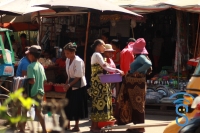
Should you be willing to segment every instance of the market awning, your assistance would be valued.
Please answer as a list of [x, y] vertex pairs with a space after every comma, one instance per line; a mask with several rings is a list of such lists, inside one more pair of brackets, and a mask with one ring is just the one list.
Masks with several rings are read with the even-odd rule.
[[24, 22], [31, 22], [31, 14], [30, 13], [28, 14], [17, 16], [3, 15], [2, 14], [1, 23], [9, 23]]
[[[57, 13], [56, 11], [49, 9], [47, 10], [45, 10], [39, 11], [39, 15], [44, 17], [45, 16], [46, 17], [51, 16], [51, 17], [55, 16], [59, 17], [57, 16], [61, 16], [76, 15], [85, 14], [88, 12], [59, 12]], [[35, 12], [31, 13], [31, 18], [32, 22], [38, 15], [38, 12]]]
[[55, 9], [65, 8], [70, 10], [71, 7], [82, 8], [81, 11], [90, 11], [91, 9], [94, 10], [102, 12], [108, 12], [106, 11], [117, 12], [122, 13], [129, 14], [137, 16], [142, 16], [138, 14], [132, 11], [132, 12], [121, 7], [106, 0], [84, 0], [84, 2], [80, 2], [80, 0], [50, 0], [44, 1], [38, 0], [36, 4], [34, 5], [37, 7], [45, 7], [50, 9], [57, 10]]
[[143, 13], [141, 14], [156, 12], [164, 10], [171, 8], [173, 8], [178, 10], [182, 10], [192, 12], [200, 12], [200, 0], [108, 0], [127, 9], [138, 13]]
[[36, 0], [11, 0], [7, 1], [0, 3], [0, 13], [3, 14], [8, 14], [10, 15], [14, 13], [19, 15], [23, 15], [24, 14], [33, 12], [42, 10], [46, 10], [48, 8], [38, 7], [33, 7], [33, 6], [36, 2]]

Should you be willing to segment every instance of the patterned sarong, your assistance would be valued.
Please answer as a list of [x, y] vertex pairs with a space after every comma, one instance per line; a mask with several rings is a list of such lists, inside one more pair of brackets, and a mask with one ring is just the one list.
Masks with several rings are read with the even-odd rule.
[[131, 122], [132, 122], [135, 124], [144, 123], [145, 105], [145, 101], [146, 83], [146, 79], [144, 75], [141, 75], [137, 77], [133, 77], [132, 74], [129, 74], [124, 77], [122, 85], [118, 96], [117, 103], [118, 111], [119, 109], [118, 116], [118, 124], [127, 124]]
[[112, 95], [111, 91], [110, 86], [109, 84], [102, 84], [99, 78], [99, 74], [102, 74], [103, 72], [103, 71], [102, 67], [98, 64], [94, 64], [90, 67], [92, 67], [91, 84], [92, 82], [90, 93], [92, 100], [91, 120], [95, 122], [106, 121], [113, 119], [112, 112]]

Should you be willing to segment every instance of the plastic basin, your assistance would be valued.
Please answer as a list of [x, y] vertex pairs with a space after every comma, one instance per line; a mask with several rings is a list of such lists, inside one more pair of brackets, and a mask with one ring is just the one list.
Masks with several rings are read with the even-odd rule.
[[122, 76], [119, 74], [101, 74], [103, 75], [99, 75], [99, 76], [101, 83], [115, 83], [122, 82]]
[[44, 91], [47, 92], [53, 90], [53, 85], [45, 84], [44, 85]]
[[114, 125], [116, 121], [117, 120], [112, 120], [110, 121], [98, 122], [98, 127], [101, 128], [108, 126], [114, 126]]
[[55, 86], [54, 84], [54, 89], [56, 92], [60, 92], [63, 93], [61, 92], [66, 92], [64, 88], [64, 86]]

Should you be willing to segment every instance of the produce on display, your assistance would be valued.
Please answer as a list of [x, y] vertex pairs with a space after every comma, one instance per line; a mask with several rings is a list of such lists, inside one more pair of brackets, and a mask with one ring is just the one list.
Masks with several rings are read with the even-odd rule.
[[53, 83], [51, 82], [45, 82], [44, 85], [44, 91], [46, 92], [54, 90], [53, 89]]
[[44, 67], [46, 67], [54, 65], [54, 64], [50, 59], [40, 58], [39, 61]]
[[66, 92], [65, 88], [66, 84], [54, 84], [54, 88], [56, 92]]

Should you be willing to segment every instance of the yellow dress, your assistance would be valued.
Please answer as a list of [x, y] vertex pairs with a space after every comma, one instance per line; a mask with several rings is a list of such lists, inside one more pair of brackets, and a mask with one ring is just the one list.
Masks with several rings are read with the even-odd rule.
[[113, 119], [112, 104], [112, 95], [111, 90], [109, 84], [106, 83], [102, 84], [98, 75], [103, 73], [103, 68], [98, 64], [94, 64], [90, 67], [92, 68], [91, 81], [91, 92], [90, 92], [92, 99], [91, 119], [91, 120], [95, 122], [108, 121], [112, 119]]

